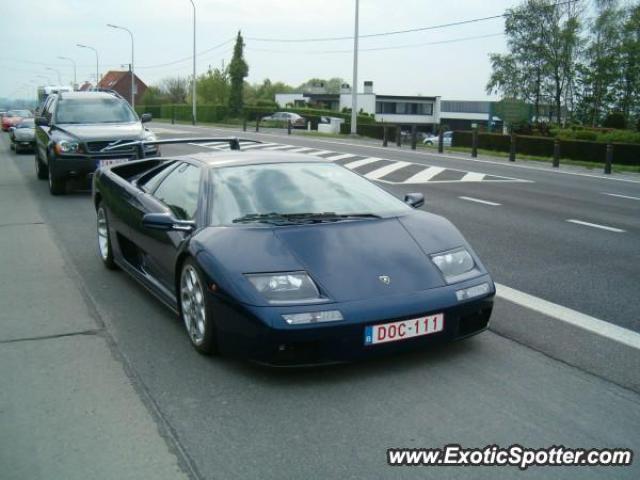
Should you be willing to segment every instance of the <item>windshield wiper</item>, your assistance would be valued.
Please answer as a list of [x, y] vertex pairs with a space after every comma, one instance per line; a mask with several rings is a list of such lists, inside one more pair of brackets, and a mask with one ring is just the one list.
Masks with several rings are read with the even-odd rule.
[[233, 220], [233, 223], [245, 223], [256, 222], [269, 223], [278, 225], [319, 223], [328, 222], [334, 222], [353, 219], [380, 218], [379, 215], [368, 213], [337, 214], [334, 212], [319, 212], [315, 213], [311, 212], [297, 213], [282, 213], [273, 212], [264, 214], [248, 214]]

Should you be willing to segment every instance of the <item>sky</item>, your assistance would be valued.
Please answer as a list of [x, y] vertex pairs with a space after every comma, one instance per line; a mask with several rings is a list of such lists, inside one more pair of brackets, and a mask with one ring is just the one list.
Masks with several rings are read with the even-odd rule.
[[[0, 97], [21, 98], [34, 97], [37, 85], [56, 83], [59, 72], [63, 85], [73, 82], [73, 63], [57, 57], [71, 57], [77, 63], [77, 82], [95, 81], [96, 59], [93, 51], [77, 47], [78, 42], [98, 50], [100, 74], [126, 68], [131, 60], [131, 39], [125, 31], [108, 28], [107, 23], [124, 26], [133, 32], [135, 45], [135, 69], [138, 76], [149, 85], [158, 84], [164, 77], [192, 75], [193, 8], [189, 0], [0, 0], [0, 34], [5, 40], [0, 48]], [[342, 77], [352, 84], [353, 40], [278, 42], [266, 40], [304, 40], [331, 37], [352, 37], [354, 30], [355, 0], [193, 0], [196, 6], [197, 73], [203, 73], [210, 65], [217, 67], [230, 62], [235, 34], [240, 30], [245, 38], [245, 58], [249, 66], [249, 82], [256, 83], [266, 79], [298, 85], [310, 78]], [[485, 87], [490, 74], [489, 53], [503, 53], [506, 49], [503, 18], [497, 18], [463, 25], [417, 32], [360, 39], [358, 70], [359, 91], [365, 80], [373, 81], [375, 94], [442, 96], [447, 99], [468, 100], [488, 99]], [[419, 28], [499, 15], [519, 2], [515, 0], [360, 0], [360, 35]]]

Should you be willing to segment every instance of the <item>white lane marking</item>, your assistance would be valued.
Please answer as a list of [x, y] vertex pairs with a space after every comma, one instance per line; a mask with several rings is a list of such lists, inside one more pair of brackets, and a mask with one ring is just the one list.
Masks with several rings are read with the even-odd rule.
[[486, 174], [474, 172], [469, 172], [459, 181], [466, 182], [471, 182], [482, 181], [486, 175]]
[[262, 148], [262, 150], [269, 151], [277, 150], [281, 150], [290, 148], [294, 148], [294, 147], [290, 145], [286, 145], [282, 144], [282, 145], [269, 146], [265, 148]]
[[253, 143], [245, 145], [241, 143], [241, 149], [245, 150], [249, 149], [258, 148], [260, 149], [271, 146], [277, 146], [280, 144], [274, 143]]
[[326, 157], [327, 160], [334, 161], [340, 160], [348, 158], [354, 157], [357, 155], [351, 154], [338, 154], [332, 156]]
[[623, 233], [626, 231], [625, 230], [613, 227], [582, 221], [574, 219], [567, 219], [566, 221], [570, 223], [586, 226], [600, 229], [617, 233]]
[[640, 197], [637, 197], [619, 194], [602, 192], [605, 195], [607, 195], [620, 198], [635, 200], [639, 200], [640, 202]]
[[382, 159], [375, 157], [369, 157], [367, 158], [366, 158], [347, 163], [348, 164], [342, 165], [350, 169], [354, 169], [380, 160]]
[[431, 166], [419, 172], [411, 177], [407, 179], [401, 183], [422, 183], [427, 182], [437, 175], [445, 170], [445, 168], [439, 167]]
[[460, 199], [468, 201], [487, 205], [492, 206], [500, 206], [501, 204], [499, 203], [483, 200], [471, 197], [463, 196], [459, 196]]
[[410, 163], [408, 162], [401, 161], [397, 161], [393, 163], [382, 167], [372, 171], [365, 174], [365, 177], [372, 179], [377, 179], [385, 176], [395, 171], [410, 165]]
[[308, 147], [304, 147], [300, 148], [288, 151], [291, 153], [300, 153], [314, 150], [318, 150], [317, 149]]
[[311, 155], [316, 156], [318, 156], [323, 155], [329, 153], [336, 153], [330, 150], [319, 150], [317, 151], [308, 153]]
[[518, 304], [547, 316], [554, 318], [584, 329], [598, 335], [603, 336], [633, 348], [640, 349], [640, 334], [631, 330], [627, 329], [548, 301], [542, 299], [497, 283], [496, 285], [497, 296], [501, 297], [511, 302]]

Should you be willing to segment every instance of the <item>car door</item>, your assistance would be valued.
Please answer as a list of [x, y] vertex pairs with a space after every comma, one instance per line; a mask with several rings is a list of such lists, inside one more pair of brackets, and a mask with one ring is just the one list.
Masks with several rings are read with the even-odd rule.
[[[48, 162], [47, 155], [47, 147], [48, 149], [50, 135], [49, 134], [51, 126], [47, 125], [48, 126], [36, 126], [35, 129], [36, 145], [37, 153], [40, 159], [45, 162]], [[55, 95], [50, 95], [45, 102], [41, 111], [40, 116], [46, 118], [50, 123], [52, 118], [52, 110], [55, 99]]]
[[[186, 162], [179, 162], [162, 180], [152, 191], [143, 195], [140, 200], [146, 210], [156, 212], [164, 212], [168, 211], [179, 220], [196, 220], [202, 185], [202, 169], [197, 165]], [[176, 257], [183, 243], [189, 236], [190, 232], [174, 231], [165, 232], [146, 228], [140, 224], [141, 233], [145, 240], [144, 248], [146, 253], [145, 267], [152, 276], [166, 289], [174, 292], [175, 265]]]

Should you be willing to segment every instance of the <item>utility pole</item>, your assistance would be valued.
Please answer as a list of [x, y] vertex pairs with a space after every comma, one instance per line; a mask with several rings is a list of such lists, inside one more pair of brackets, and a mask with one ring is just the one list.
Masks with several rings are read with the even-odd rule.
[[358, 39], [359, 17], [359, 0], [355, 0], [355, 20], [354, 43], [353, 66], [352, 100], [351, 125], [351, 134], [355, 135], [357, 132], [357, 89], [358, 81], [357, 77], [358, 69]]
[[196, 7], [194, 1], [190, 0], [193, 7], [193, 64], [192, 87], [192, 124], [195, 125], [196, 123]]

